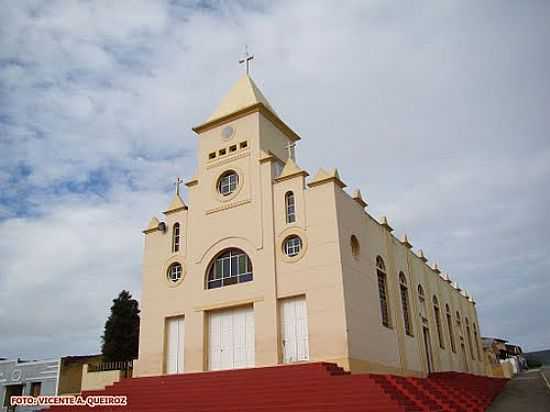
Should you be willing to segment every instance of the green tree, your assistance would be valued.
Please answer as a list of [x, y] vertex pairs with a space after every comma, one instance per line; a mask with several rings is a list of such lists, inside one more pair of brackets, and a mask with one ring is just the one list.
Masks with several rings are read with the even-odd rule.
[[105, 361], [124, 361], [136, 359], [138, 354], [140, 313], [137, 300], [133, 299], [129, 291], [123, 290], [113, 302], [111, 309], [111, 313], [105, 324], [104, 333], [102, 337], [102, 353]]

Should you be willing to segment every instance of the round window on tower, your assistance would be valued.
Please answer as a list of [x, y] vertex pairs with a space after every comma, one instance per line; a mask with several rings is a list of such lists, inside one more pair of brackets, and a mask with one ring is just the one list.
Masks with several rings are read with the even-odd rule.
[[284, 253], [289, 257], [294, 257], [299, 255], [302, 249], [302, 241], [300, 237], [296, 235], [291, 235], [286, 238], [283, 245]]
[[222, 129], [222, 136], [224, 140], [229, 140], [233, 137], [234, 133], [234, 128], [230, 126], [227, 126]]
[[183, 273], [182, 266], [180, 263], [176, 262], [171, 264], [168, 268], [167, 273], [167, 277], [169, 281], [173, 283], [177, 283], [182, 279]]
[[239, 184], [239, 176], [233, 169], [222, 174], [218, 180], [217, 185], [217, 189], [219, 193], [223, 196], [229, 196], [234, 193], [237, 189]]

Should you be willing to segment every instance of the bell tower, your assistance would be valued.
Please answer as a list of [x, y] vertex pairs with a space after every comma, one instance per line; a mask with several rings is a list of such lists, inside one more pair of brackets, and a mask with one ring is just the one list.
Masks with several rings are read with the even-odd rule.
[[227, 95], [223, 98], [216, 109], [206, 122], [192, 129], [200, 136], [198, 155], [199, 169], [210, 163], [215, 162], [234, 155], [243, 149], [248, 149], [257, 154], [261, 150], [267, 153], [271, 153], [284, 162], [288, 156], [288, 145], [292, 145], [301, 138], [280, 119], [266, 98], [249, 75], [245, 73], [234, 85]]

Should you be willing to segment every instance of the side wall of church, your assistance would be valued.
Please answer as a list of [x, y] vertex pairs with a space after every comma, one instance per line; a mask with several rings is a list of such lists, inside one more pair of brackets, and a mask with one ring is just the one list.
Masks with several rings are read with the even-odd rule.
[[[455, 370], [483, 374], [482, 362], [478, 359], [472, 323], [476, 323], [478, 344], [481, 348], [476, 307], [375, 220], [353, 199], [341, 189], [337, 196], [337, 207], [348, 334], [351, 371], [363, 371], [409, 375], [424, 376], [428, 373], [427, 350], [431, 350], [433, 369], [437, 371]], [[390, 327], [383, 326], [382, 322], [376, 264], [376, 256], [381, 256], [385, 262], [390, 316]], [[400, 271], [405, 275], [411, 324], [411, 336], [405, 333], [399, 276]], [[446, 304], [450, 305], [456, 353], [451, 350], [446, 314]], [[433, 303], [434, 294], [438, 299], [440, 311], [440, 325], [444, 348], [440, 347]], [[465, 328], [465, 317], [469, 318], [473, 355], [470, 351]], [[351, 235], [356, 237], [359, 243], [359, 251], [354, 256], [351, 245]], [[429, 327], [430, 347], [424, 345], [423, 326]], [[425, 303], [421, 304], [418, 297], [418, 284], [424, 288]], [[456, 324], [456, 311], [462, 315], [462, 328], [459, 332]], [[466, 357], [461, 353], [461, 335], [464, 342]]]

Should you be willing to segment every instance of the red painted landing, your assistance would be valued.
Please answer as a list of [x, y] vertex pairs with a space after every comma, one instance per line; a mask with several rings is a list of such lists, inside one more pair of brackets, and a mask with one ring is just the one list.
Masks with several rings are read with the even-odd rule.
[[506, 380], [451, 372], [432, 375], [427, 379], [370, 374], [350, 374], [332, 363], [309, 363], [305, 364], [188, 374], [126, 379], [108, 387], [103, 391], [84, 392], [83, 395], [128, 395], [128, 407], [103, 407], [87, 408], [51, 407], [48, 412], [74, 411], [86, 409], [100, 412], [125, 410], [135, 412], [247, 412], [258, 411], [267, 412], [284, 411], [325, 412], [372, 411], [454, 411], [474, 412], [484, 411], [506, 384]]

